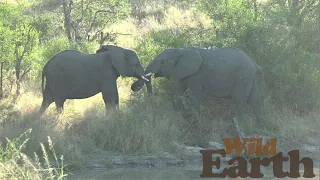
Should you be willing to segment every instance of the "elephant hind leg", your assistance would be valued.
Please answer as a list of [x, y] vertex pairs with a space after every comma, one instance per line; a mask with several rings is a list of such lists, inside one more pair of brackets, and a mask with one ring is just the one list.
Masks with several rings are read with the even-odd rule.
[[251, 90], [251, 93], [248, 99], [250, 105], [252, 106], [253, 112], [258, 120], [262, 120], [264, 117], [264, 105], [261, 97], [261, 93], [258, 87], [254, 86], [253, 86]]
[[246, 104], [243, 98], [241, 97], [234, 97], [233, 100], [235, 104], [235, 117], [238, 119], [242, 120], [244, 115], [244, 105]]
[[55, 102], [56, 108], [58, 113], [62, 113], [64, 108], [64, 103], [66, 100], [66, 98], [62, 97], [57, 97], [59, 98], [55, 98]]
[[52, 102], [43, 100], [42, 103], [42, 104], [39, 110], [39, 114], [42, 115], [44, 112], [49, 106]]
[[252, 84], [252, 81], [245, 79], [247, 78], [242, 78], [240, 77], [236, 83], [234, 91], [232, 95], [232, 98], [235, 104], [235, 111], [236, 109], [235, 117], [239, 119], [243, 119], [244, 115], [244, 109], [248, 99], [250, 92]]
[[46, 84], [43, 94], [43, 100], [41, 106], [39, 110], [39, 114], [42, 115], [49, 106], [53, 101], [53, 100], [50, 89], [49, 88], [47, 84]]

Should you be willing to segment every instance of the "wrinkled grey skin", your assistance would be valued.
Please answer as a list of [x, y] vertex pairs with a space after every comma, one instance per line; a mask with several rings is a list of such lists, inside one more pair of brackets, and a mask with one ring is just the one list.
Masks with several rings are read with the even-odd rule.
[[[172, 79], [177, 87], [175, 91], [175, 97], [178, 97], [182, 95], [188, 90], [188, 99], [194, 108], [199, 109], [201, 101], [207, 96], [211, 96], [225, 98], [232, 98], [235, 104], [236, 113], [235, 117], [239, 119], [243, 119], [243, 111], [246, 103], [251, 104], [255, 115], [258, 120], [264, 120], [263, 85], [263, 70], [253, 60], [240, 49], [232, 48], [209, 49], [191, 48], [183, 48], [181, 49], [166, 49], [161, 53], [149, 64], [145, 70], [145, 75], [150, 72], [154, 73], [154, 77], [164, 77]], [[140, 80], [132, 84], [131, 89], [137, 91], [143, 88], [144, 80]], [[174, 97], [174, 108], [180, 110], [182, 103], [178, 101]], [[151, 81], [146, 82], [148, 93], [152, 93]], [[151, 76], [146, 76], [147, 78], [151, 80]]]
[[[103, 99], [106, 105], [110, 104], [112, 108], [118, 108], [119, 104], [119, 99], [116, 80], [120, 75], [123, 77], [136, 77], [140, 80], [142, 75], [144, 75], [144, 69], [141, 65], [139, 58], [133, 50], [111, 45], [106, 45], [97, 50], [95, 54], [85, 54], [72, 50], [66, 50], [59, 53], [50, 59], [44, 67], [42, 73], [42, 83], [43, 101], [39, 112], [40, 116], [48, 107], [53, 102], [55, 102], [58, 112], [62, 112], [64, 103], [68, 99], [81, 99], [88, 98], [95, 95], [100, 92], [102, 92]], [[46, 80], [44, 85], [44, 79]]]

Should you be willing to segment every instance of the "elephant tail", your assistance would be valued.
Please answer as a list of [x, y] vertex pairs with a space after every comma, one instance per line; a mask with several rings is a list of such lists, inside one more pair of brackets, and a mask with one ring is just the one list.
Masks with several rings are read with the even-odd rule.
[[44, 79], [46, 75], [46, 71], [45, 73], [46, 69], [45, 66], [42, 72], [42, 86], [41, 84], [42, 90], [42, 94], [44, 94]]
[[263, 71], [261, 67], [257, 65], [257, 74], [258, 80], [257, 78], [257, 83], [259, 83], [259, 88], [261, 89], [260, 93], [261, 91], [261, 99], [263, 104], [264, 100], [264, 95], [265, 83], [265, 79]]

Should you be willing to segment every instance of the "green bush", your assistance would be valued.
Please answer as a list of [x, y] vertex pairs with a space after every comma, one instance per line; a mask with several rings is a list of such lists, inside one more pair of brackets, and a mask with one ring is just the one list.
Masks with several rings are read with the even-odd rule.
[[237, 45], [253, 57], [264, 70], [268, 95], [273, 103], [279, 106], [286, 106], [288, 105], [300, 113], [309, 111], [313, 108], [318, 108], [320, 103], [319, 94], [319, 73], [320, 65], [318, 61], [319, 57], [318, 55], [312, 52], [308, 51], [309, 47], [304, 45], [303, 42], [299, 41], [300, 37], [296, 35], [296, 30], [289, 26], [281, 25], [274, 27], [274, 25], [256, 24], [248, 27], [242, 38], [238, 40]]
[[[30, 56], [28, 57], [32, 63], [32, 70], [29, 74], [29, 78], [33, 80], [33, 81], [40, 82], [42, 70], [44, 65], [56, 54], [62, 51], [67, 50], [77, 50], [84, 53], [93, 53], [97, 50], [97, 46], [93, 45], [93, 43], [86, 42], [74, 43], [70, 43], [66, 37], [58, 37], [48, 41], [43, 45], [36, 48]], [[27, 82], [31, 84], [33, 83], [31, 82]]]
[[66, 37], [58, 37], [53, 39], [52, 39], [46, 43], [43, 47], [42, 53], [43, 61], [46, 62], [56, 54], [62, 51], [67, 50], [77, 50], [84, 53], [95, 53], [95, 49], [93, 45], [87, 42], [74, 43], [70, 43]]

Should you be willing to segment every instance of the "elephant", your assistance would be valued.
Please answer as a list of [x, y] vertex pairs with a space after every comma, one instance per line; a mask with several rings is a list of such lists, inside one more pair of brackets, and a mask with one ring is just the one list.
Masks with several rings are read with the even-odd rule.
[[[130, 88], [134, 91], [139, 91], [146, 83], [148, 93], [152, 95], [151, 76], [153, 73], [155, 78], [160, 77], [165, 77], [172, 80], [175, 87], [174, 97], [180, 97], [187, 92], [187, 99], [190, 100], [192, 107], [199, 110], [202, 101], [209, 96], [232, 99], [235, 105], [235, 117], [239, 119], [243, 119], [244, 112], [244, 107], [246, 103], [251, 104], [253, 111], [258, 122], [265, 119], [264, 104], [264, 92], [263, 88], [264, 82], [264, 75], [261, 67], [243, 51], [237, 48], [225, 47], [227, 48], [205, 49], [190, 47], [184, 48], [176, 48], [166, 49], [157, 56], [145, 69], [145, 75], [150, 81], [139, 80], [133, 83]], [[173, 98], [174, 109], [181, 110], [181, 101], [177, 101], [177, 98]]]
[[65, 50], [53, 56], [45, 65], [42, 72], [42, 88], [43, 100], [39, 112], [40, 116], [45, 111], [52, 102], [55, 102], [56, 108], [58, 112], [62, 112], [64, 107], [64, 102], [68, 99], [84, 99], [95, 95], [100, 92], [101, 92], [107, 110], [107, 103], [109, 103], [112, 108], [119, 108], [119, 98], [116, 81], [119, 76], [126, 77], [135, 77], [139, 79], [146, 79], [144, 76], [144, 69], [141, 64], [138, 56], [135, 51], [112, 45], [104, 45], [94, 53], [96, 54], [86, 54], [73, 50]]

